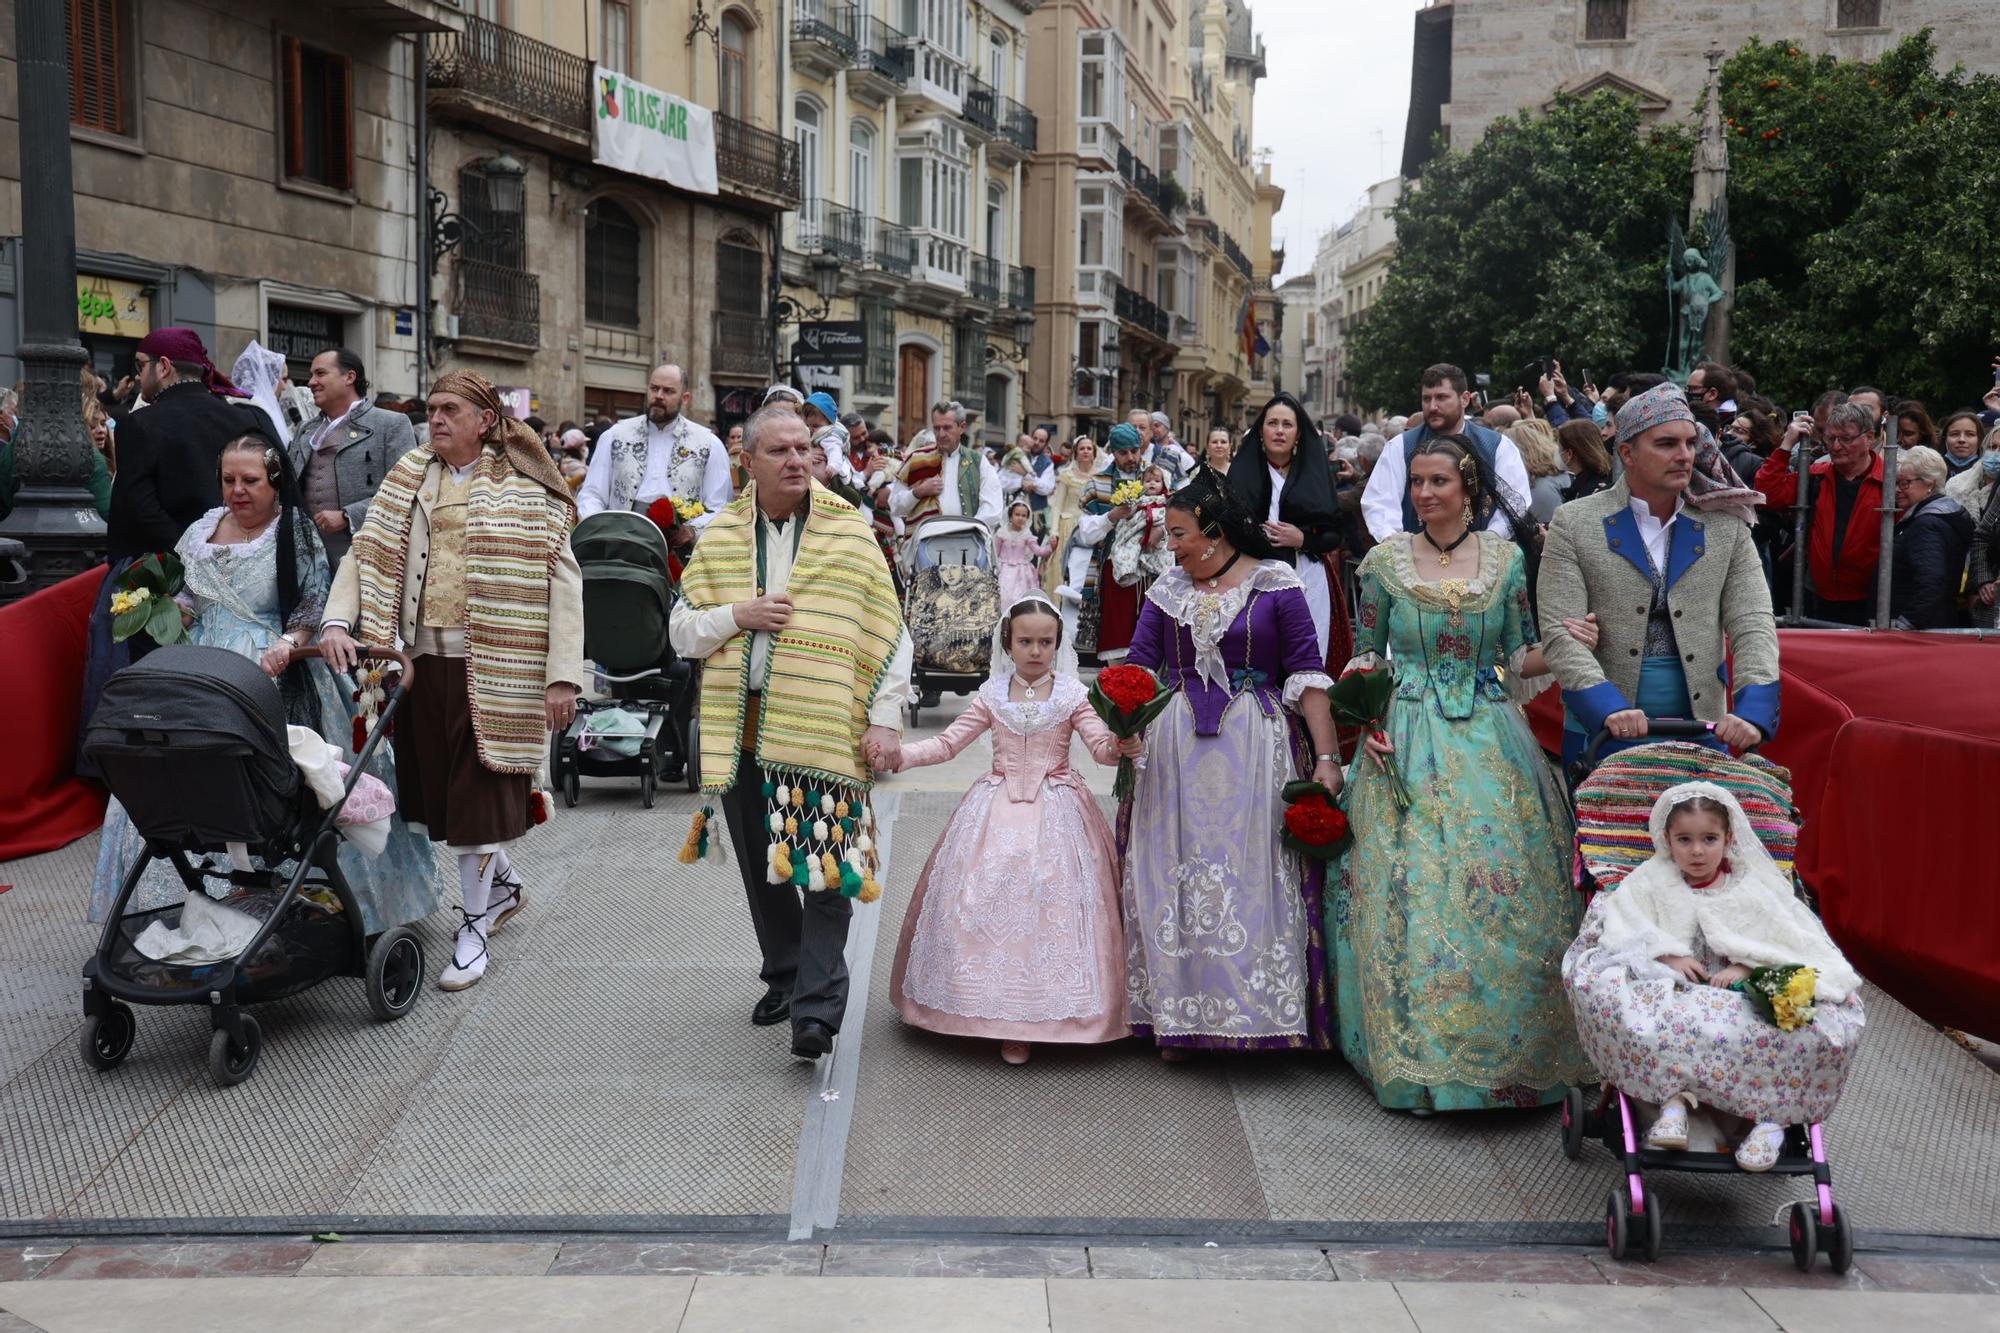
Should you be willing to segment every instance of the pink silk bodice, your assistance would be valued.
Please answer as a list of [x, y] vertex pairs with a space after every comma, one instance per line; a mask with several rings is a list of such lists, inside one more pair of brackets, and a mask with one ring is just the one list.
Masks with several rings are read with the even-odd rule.
[[1117, 761], [1117, 739], [1091, 709], [1086, 689], [1075, 678], [1059, 677], [1047, 702], [1010, 702], [1007, 697], [1010, 679], [1004, 675], [983, 685], [970, 705], [939, 736], [903, 747], [903, 768], [941, 763], [955, 757], [983, 732], [992, 732], [993, 768], [984, 781], [1003, 783], [1010, 802], [1023, 803], [1036, 800], [1045, 782], [1085, 789], [1084, 779], [1069, 763], [1071, 733], [1080, 733], [1093, 758], [1107, 765]]

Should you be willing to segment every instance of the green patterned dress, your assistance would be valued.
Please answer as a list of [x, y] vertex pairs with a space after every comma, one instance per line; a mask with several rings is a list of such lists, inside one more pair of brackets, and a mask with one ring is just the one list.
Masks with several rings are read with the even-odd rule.
[[1561, 782], [1533, 739], [1517, 700], [1528, 695], [1517, 670], [1534, 640], [1522, 560], [1510, 541], [1481, 533], [1477, 577], [1425, 584], [1419, 577], [1409, 535], [1399, 535], [1373, 549], [1361, 566], [1356, 666], [1378, 666], [1386, 652], [1398, 686], [1386, 727], [1414, 801], [1399, 812], [1387, 779], [1364, 753], [1353, 764], [1344, 799], [1354, 832], [1328, 906], [1341, 1049], [1387, 1108], [1441, 1111], [1530, 1106], [1559, 1100], [1566, 1085], [1589, 1075], [1561, 979], [1561, 961], [1582, 916], [1582, 900], [1571, 886], [1572, 824]]

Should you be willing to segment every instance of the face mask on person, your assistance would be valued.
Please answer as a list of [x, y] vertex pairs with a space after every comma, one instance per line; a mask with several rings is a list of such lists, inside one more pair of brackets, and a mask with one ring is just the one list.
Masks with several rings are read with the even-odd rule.
[[2000, 451], [1985, 453], [1981, 459], [1981, 468], [1984, 475], [1990, 479], [2000, 479]]

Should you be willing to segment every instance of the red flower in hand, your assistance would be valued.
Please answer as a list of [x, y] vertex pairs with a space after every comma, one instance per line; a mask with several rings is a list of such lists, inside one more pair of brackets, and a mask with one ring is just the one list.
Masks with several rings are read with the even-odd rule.
[[1287, 807], [1284, 818], [1286, 830], [1298, 841], [1314, 847], [1330, 846], [1344, 841], [1348, 835], [1348, 823], [1344, 814], [1333, 806], [1325, 797], [1316, 794], [1304, 797]]
[[1107, 698], [1123, 713], [1131, 713], [1153, 700], [1158, 691], [1158, 684], [1152, 674], [1141, 668], [1120, 665], [1106, 668], [1099, 673], [1097, 684]]
[[665, 532], [671, 532], [680, 521], [671, 497], [663, 497], [654, 501], [647, 509], [646, 516]]

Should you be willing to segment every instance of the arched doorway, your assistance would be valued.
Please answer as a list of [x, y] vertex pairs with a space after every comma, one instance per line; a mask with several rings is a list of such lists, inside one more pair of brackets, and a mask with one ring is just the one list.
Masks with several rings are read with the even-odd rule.
[[915, 434], [929, 425], [929, 389], [935, 352], [924, 344], [909, 342], [900, 346], [898, 355], [897, 436], [899, 444], [906, 445]]

